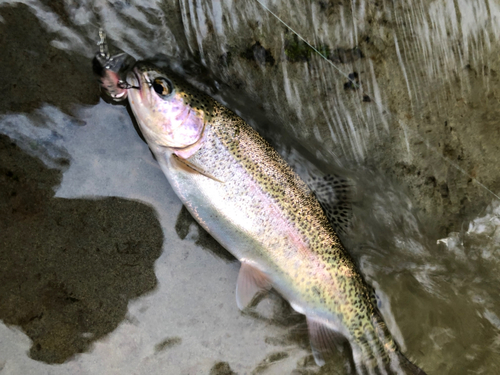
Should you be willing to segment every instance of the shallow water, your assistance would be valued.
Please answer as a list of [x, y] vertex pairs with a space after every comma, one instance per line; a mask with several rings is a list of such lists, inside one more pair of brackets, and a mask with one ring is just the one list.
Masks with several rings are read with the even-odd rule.
[[348, 79], [302, 44], [256, 1], [100, 1], [55, 3], [36, 1], [0, 1], [2, 86], [11, 89], [1, 100], [0, 132], [11, 139], [2, 138], [2, 229], [0, 309], [0, 372], [7, 374], [231, 374], [345, 374], [343, 354], [320, 370], [311, 358], [304, 320], [273, 292], [247, 313], [237, 310], [234, 293], [239, 264], [188, 216], [136, 131], [125, 107], [102, 101], [90, 69], [100, 25], [106, 29], [112, 46], [140, 59], [163, 54], [194, 83], [244, 117], [266, 137], [304, 178], [334, 172], [352, 180], [356, 190], [352, 226], [342, 238], [369, 282], [376, 288], [385, 320], [406, 354], [430, 374], [492, 374], [500, 371], [499, 241], [499, 200], [486, 190], [500, 191], [496, 142], [497, 124], [496, 61], [499, 3], [491, 1], [374, 2], [291, 2], [286, 8], [274, 1], [264, 2], [323, 52], [346, 74], [356, 72], [363, 91], [350, 88]]

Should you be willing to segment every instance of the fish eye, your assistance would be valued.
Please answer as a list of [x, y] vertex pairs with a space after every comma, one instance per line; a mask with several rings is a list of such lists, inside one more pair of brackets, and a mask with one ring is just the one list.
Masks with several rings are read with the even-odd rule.
[[168, 96], [173, 90], [171, 82], [165, 78], [161, 77], [156, 77], [152, 83], [152, 86], [156, 93], [161, 96]]

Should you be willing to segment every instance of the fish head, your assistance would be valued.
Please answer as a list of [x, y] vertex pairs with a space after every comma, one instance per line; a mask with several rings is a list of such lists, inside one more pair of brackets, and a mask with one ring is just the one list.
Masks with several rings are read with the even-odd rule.
[[180, 156], [187, 157], [198, 149], [201, 145], [207, 124], [211, 118], [213, 110], [213, 100], [209, 97], [187, 83], [181, 78], [166, 68], [162, 68], [147, 62], [140, 62], [127, 74], [127, 82], [131, 87], [128, 91], [129, 104], [141, 129], [149, 144], [153, 144], [171, 149]]

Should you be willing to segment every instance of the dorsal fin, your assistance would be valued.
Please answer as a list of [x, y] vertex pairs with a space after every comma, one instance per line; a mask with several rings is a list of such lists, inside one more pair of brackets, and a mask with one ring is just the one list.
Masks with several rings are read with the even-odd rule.
[[309, 180], [308, 184], [318, 200], [331, 224], [339, 232], [345, 233], [349, 226], [352, 215], [352, 209], [351, 205], [353, 198], [353, 184], [347, 179], [332, 175], [326, 175], [322, 177], [314, 177]]

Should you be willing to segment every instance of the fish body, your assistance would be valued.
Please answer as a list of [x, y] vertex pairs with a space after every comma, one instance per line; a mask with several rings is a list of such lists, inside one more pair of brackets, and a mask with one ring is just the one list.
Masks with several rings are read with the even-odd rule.
[[257, 132], [231, 111], [208, 96], [200, 92], [169, 71], [140, 61], [126, 77], [130, 88], [127, 93], [129, 103], [144, 136], [173, 189], [196, 220], [223, 246], [241, 262], [236, 293], [238, 307], [244, 309], [259, 291], [274, 288], [287, 300], [296, 311], [306, 315], [313, 353], [317, 363], [321, 365], [334, 347], [339, 334], [349, 340], [358, 371], [386, 373], [425, 374], [422, 370], [410, 363], [399, 351], [376, 307], [372, 290], [366, 283], [340, 241], [313, 192], [270, 145]]

